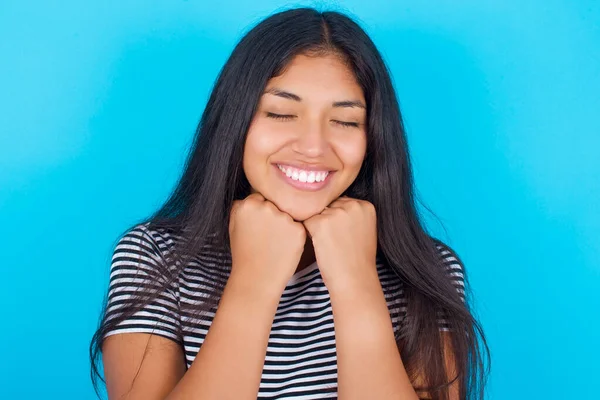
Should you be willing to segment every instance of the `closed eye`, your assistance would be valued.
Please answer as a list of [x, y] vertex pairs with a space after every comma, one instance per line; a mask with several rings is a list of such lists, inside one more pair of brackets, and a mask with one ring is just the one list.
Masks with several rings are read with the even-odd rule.
[[[267, 117], [272, 118], [278, 120], [289, 120], [294, 118], [297, 116], [291, 115], [287, 115], [277, 114], [269, 112], [266, 113]], [[355, 122], [348, 122], [344, 121], [332, 120], [332, 122], [344, 127], [359, 127], [359, 124]]]
[[351, 122], [339, 121], [334, 120], [332, 121], [344, 127], [358, 127], [359, 125], [359, 124], [355, 122]]
[[294, 115], [284, 115], [268, 112], [266, 113], [267, 117], [280, 120], [287, 120], [291, 119], [295, 117]]

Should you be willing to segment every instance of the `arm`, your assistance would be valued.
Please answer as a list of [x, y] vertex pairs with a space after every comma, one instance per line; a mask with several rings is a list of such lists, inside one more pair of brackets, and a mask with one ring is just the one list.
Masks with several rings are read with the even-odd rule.
[[[456, 377], [455, 367], [451, 341], [450, 332], [446, 331], [440, 331], [443, 346], [446, 364], [446, 371], [448, 371], [448, 381], [450, 381]], [[448, 400], [459, 400], [459, 380], [455, 379], [451, 384], [448, 391]], [[414, 382], [415, 386], [425, 386], [425, 379], [422, 373], [418, 374]], [[432, 398], [430, 394], [426, 393], [419, 398], [424, 399], [430, 399]]]
[[[393, 329], [387, 306], [375, 267], [372, 267], [374, 272], [370, 278], [338, 287], [329, 287], [334, 319], [338, 364], [338, 393], [341, 400], [374, 398], [383, 400], [388, 399], [418, 400], [418, 396], [412, 386], [401, 359], [393, 333]], [[361, 297], [355, 294], [361, 292]]]
[[185, 362], [183, 350], [179, 344], [172, 340], [164, 337], [145, 333], [125, 333], [112, 335], [106, 338], [103, 347], [102, 356], [108, 399], [136, 399], [163, 400], [185, 373]]
[[187, 373], [165, 400], [202, 399], [230, 399], [234, 400], [249, 399], [256, 399], [259, 388], [270, 331], [280, 298], [255, 286], [252, 281], [239, 279], [232, 274], [226, 286], [216, 314], [203, 345]]
[[[371, 398], [384, 399], [419, 399], [404, 366], [394, 335], [392, 323], [375, 264], [368, 260], [376, 260], [377, 250], [376, 211], [372, 203], [343, 196], [334, 201], [320, 213], [303, 222], [312, 239], [321, 274], [330, 294], [334, 321], [338, 367], [338, 397], [343, 400]], [[425, 376], [416, 374], [421, 380]]]
[[[102, 360], [107, 391], [109, 399], [164, 399], [185, 373], [186, 368], [183, 350], [176, 332], [180, 329], [179, 323], [180, 319], [176, 295], [170, 287], [159, 293], [157, 299], [134, 315], [109, 329], [102, 345]], [[161, 279], [158, 264], [158, 246], [154, 240], [154, 235], [141, 225], [131, 230], [120, 239], [114, 250], [111, 264], [107, 306], [103, 322], [120, 316], [121, 312], [134, 304], [134, 294], [142, 287]]]
[[[144, 357], [143, 349], [148, 336], [132, 336], [132, 342], [125, 344], [117, 339], [105, 342], [105, 355], [110, 378], [107, 382], [112, 399], [165, 400], [200, 399], [207, 400], [256, 399], [258, 392], [271, 328], [281, 296], [299, 261], [306, 239], [305, 228], [255, 192], [245, 199], [234, 202], [229, 229], [233, 264], [213, 320], [203, 343], [193, 363], [186, 372], [182, 372], [184, 354], [182, 346], [155, 339], [156, 346], [151, 347], [151, 354]], [[119, 242], [113, 258], [107, 317], [115, 315], [132, 304], [132, 296], [142, 284], [139, 279], [145, 278], [145, 284], [153, 285], [163, 278], [158, 262], [162, 259], [158, 244], [152, 242], [154, 233], [141, 226]], [[138, 315], [108, 332], [113, 335], [134, 331], [148, 334], [155, 333], [178, 342], [182, 319], [177, 296], [177, 284], [161, 293], [157, 307], [146, 306]], [[280, 237], [286, 239], [273, 246]]]
[[[271, 327], [279, 300], [276, 295], [269, 295], [263, 290], [249, 285], [232, 274], [227, 283], [213, 322], [196, 358], [186, 373], [184, 355], [180, 346], [172, 340], [148, 334], [117, 334], [107, 338], [103, 350], [103, 356], [109, 399], [179, 400], [185, 399], [256, 399], [258, 391]], [[144, 352], [147, 342], [149, 346], [145, 356]]]
[[[387, 306], [379, 280], [375, 272], [371, 278], [358, 283], [353, 283], [349, 286], [329, 289], [332, 303], [338, 359], [338, 393], [341, 400], [372, 398], [383, 399], [427, 399], [432, 397], [427, 393], [419, 396], [414, 389], [405, 369], [393, 334], [393, 329]], [[450, 377], [454, 377], [454, 366], [449, 332], [441, 332], [445, 354], [446, 368]], [[458, 379], [451, 384], [449, 391], [449, 400], [459, 400]], [[418, 374], [413, 384], [421, 387], [425, 382], [423, 374]], [[354, 293], [361, 293], [360, 297]]]

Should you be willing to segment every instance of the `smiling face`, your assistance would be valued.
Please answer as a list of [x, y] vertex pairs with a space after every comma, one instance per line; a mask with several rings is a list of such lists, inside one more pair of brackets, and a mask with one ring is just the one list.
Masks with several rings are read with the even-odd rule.
[[347, 189], [359, 173], [366, 151], [366, 104], [363, 92], [350, 68], [334, 55], [315, 57], [298, 55], [290, 63], [283, 74], [269, 80], [249, 128], [244, 149], [243, 168], [253, 192], [258, 192], [297, 221], [303, 221], [319, 213]]

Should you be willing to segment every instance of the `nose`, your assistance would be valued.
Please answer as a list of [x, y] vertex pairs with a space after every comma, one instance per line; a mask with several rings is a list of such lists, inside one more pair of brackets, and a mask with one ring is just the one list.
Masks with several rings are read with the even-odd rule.
[[325, 128], [320, 121], [314, 121], [308, 124], [301, 128], [292, 147], [295, 152], [306, 157], [319, 157], [323, 155], [327, 145], [326, 132]]

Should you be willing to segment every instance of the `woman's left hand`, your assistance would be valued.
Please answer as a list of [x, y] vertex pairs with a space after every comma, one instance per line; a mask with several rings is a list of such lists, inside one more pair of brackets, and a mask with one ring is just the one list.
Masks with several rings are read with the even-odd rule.
[[325, 284], [329, 289], [353, 287], [357, 284], [372, 282], [373, 278], [378, 277], [376, 269], [377, 235], [377, 221], [375, 207], [369, 202], [343, 196], [334, 201], [319, 214], [315, 215], [304, 221], [304, 225], [311, 236], [317, 262]]

